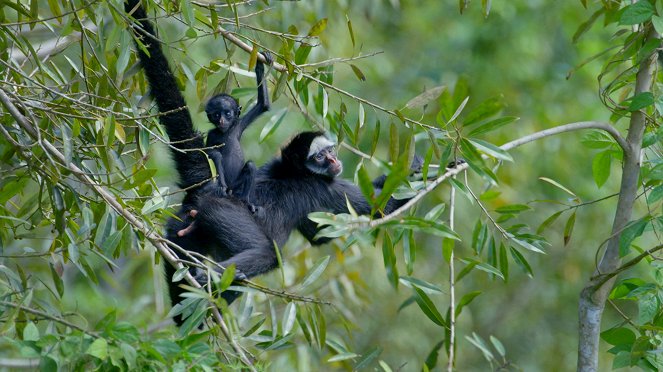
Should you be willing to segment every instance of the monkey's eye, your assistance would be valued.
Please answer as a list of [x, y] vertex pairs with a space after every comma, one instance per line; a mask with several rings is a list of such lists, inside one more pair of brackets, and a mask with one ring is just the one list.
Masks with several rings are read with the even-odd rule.
[[322, 161], [324, 157], [322, 153], [317, 153], [315, 156], [315, 160], [318, 161]]
[[226, 112], [225, 115], [227, 118], [230, 118], [232, 114], [231, 112]]

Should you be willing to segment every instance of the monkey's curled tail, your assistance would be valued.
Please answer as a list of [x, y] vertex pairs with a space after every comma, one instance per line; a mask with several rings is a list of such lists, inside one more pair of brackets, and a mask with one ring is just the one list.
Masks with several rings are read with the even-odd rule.
[[138, 24], [132, 24], [131, 28], [136, 38], [141, 40], [149, 55], [141, 47], [137, 46], [140, 63], [144, 70], [151, 90], [151, 95], [156, 102], [160, 113], [159, 121], [165, 128], [171, 142], [175, 148], [183, 151], [171, 150], [180, 178], [180, 187], [187, 188], [210, 178], [211, 174], [205, 155], [198, 149], [204, 148], [204, 142], [200, 134], [194, 130], [191, 116], [171, 70], [163, 53], [152, 24], [148, 21], [145, 10], [138, 0], [126, 0], [125, 5], [125, 11], [135, 19]]

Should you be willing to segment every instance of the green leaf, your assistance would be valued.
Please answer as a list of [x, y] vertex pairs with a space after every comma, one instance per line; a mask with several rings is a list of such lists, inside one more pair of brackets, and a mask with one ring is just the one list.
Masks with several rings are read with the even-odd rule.
[[647, 225], [650, 221], [652, 217], [648, 216], [641, 219], [634, 221], [629, 222], [622, 232], [620, 238], [620, 242], [619, 247], [620, 257], [624, 257], [629, 253], [631, 244], [636, 238], [642, 235]]
[[103, 338], [98, 338], [90, 345], [86, 351], [86, 354], [88, 354], [102, 360], [106, 359], [108, 355], [108, 345], [107, 341]]
[[297, 309], [295, 302], [289, 302], [284, 311], [282, 323], [282, 327], [283, 327], [282, 331], [283, 335], [288, 335], [292, 330], [294, 323], [296, 319]]
[[386, 270], [387, 277], [391, 285], [396, 289], [398, 288], [398, 280], [399, 276], [396, 259], [394, 247], [392, 240], [388, 232], [385, 232], [382, 247], [384, 266]]
[[506, 214], [516, 214], [522, 212], [522, 211], [531, 210], [531, 209], [532, 208], [527, 205], [523, 204], [514, 204], [510, 205], [504, 206], [494, 209], [497, 213]]
[[354, 49], [355, 45], [355, 38], [351, 21], [347, 15], [346, 13], [346, 15], [347, 25], [351, 40]]
[[610, 150], [606, 150], [599, 153], [594, 157], [592, 164], [592, 171], [595, 182], [598, 188], [601, 188], [604, 183], [606, 182], [609, 177], [611, 168], [611, 154]]
[[174, 282], [178, 282], [182, 280], [185, 276], [188, 271], [188, 267], [185, 266], [176, 270], [176, 271], [173, 275], [171, 281]]
[[226, 267], [217, 284], [220, 291], [222, 292], [226, 290], [232, 283], [234, 280], [236, 272], [236, 265], [233, 263]]
[[545, 229], [555, 222], [558, 217], [562, 214], [563, 210], [562, 210], [555, 213], [550, 216], [539, 225], [536, 232], [537, 234], [541, 234]]
[[469, 258], [465, 258], [460, 261], [469, 264], [474, 264], [476, 268], [480, 270], [497, 276], [504, 280], [504, 277], [502, 273], [496, 268], [486, 263], [473, 259]]
[[633, 25], [643, 23], [649, 20], [655, 13], [655, 8], [649, 1], [645, 0], [643, 1], [639, 1], [633, 4], [627, 6], [624, 10], [619, 20], [619, 24], [624, 25]]
[[416, 287], [414, 288], [416, 295], [415, 300], [421, 309], [424, 314], [432, 321], [436, 324], [442, 327], [447, 328], [446, 322], [434, 304], [426, 294], [424, 291]]
[[364, 74], [356, 65], [352, 64], [350, 64], [350, 66], [354, 73], [357, 78], [361, 81], [366, 81], [366, 78]]
[[363, 164], [364, 163], [360, 163], [357, 173], [358, 183], [361, 191], [365, 198], [370, 201], [375, 197], [375, 192], [374, 187], [370, 178]]
[[653, 25], [655, 29], [658, 34], [663, 34], [663, 17], [657, 15], [653, 15], [651, 19]]
[[383, 225], [388, 226], [392, 226], [404, 229], [409, 229], [419, 231], [438, 236], [457, 240], [461, 240], [459, 235], [444, 224], [440, 222], [421, 219], [416, 217], [409, 216], [396, 220], [389, 221]]
[[647, 196], [647, 202], [650, 206], [651, 205], [663, 198], [663, 185], [659, 185], [652, 189], [650, 193]]
[[467, 115], [464, 121], [464, 126], [466, 127], [471, 125], [476, 124], [483, 120], [487, 119], [492, 116], [498, 113], [504, 108], [503, 97], [500, 96], [491, 98], [483, 102], [473, 110], [469, 113]]
[[336, 355], [332, 357], [327, 360], [327, 363], [331, 363], [336, 362], [348, 360], [357, 358], [359, 355], [354, 353], [348, 352], [344, 352]]
[[438, 359], [439, 351], [442, 347], [444, 344], [445, 340], [443, 339], [436, 344], [429, 353], [425, 361], [425, 366], [429, 369], [427, 370], [432, 370], [437, 364]]
[[330, 256], [328, 255], [317, 260], [313, 267], [304, 279], [301, 285], [301, 288], [305, 288], [311, 284], [320, 277], [326, 268], [330, 260]]
[[515, 237], [511, 237], [511, 240], [520, 246], [528, 250], [538, 253], [544, 254], [546, 253], [539, 248], [528, 242], [524, 240], [518, 239]]
[[401, 276], [399, 280], [406, 286], [411, 288], [416, 287], [422, 290], [427, 293], [432, 294], [443, 294], [442, 289], [437, 286], [433, 284], [417, 278], [405, 276]]
[[362, 357], [357, 363], [353, 369], [353, 371], [357, 371], [365, 369], [369, 364], [381, 354], [382, 350], [383, 349], [379, 347], [375, 347], [369, 352], [363, 355]]
[[612, 345], [631, 345], [635, 342], [636, 338], [635, 333], [631, 330], [627, 328], [623, 327], [618, 327], [607, 330], [601, 333], [600, 337], [606, 342]]
[[259, 139], [259, 143], [261, 143], [274, 133], [278, 127], [279, 127], [287, 113], [287, 108], [283, 108], [272, 116], [267, 124], [263, 128], [260, 134]]
[[647, 173], [646, 177], [653, 180], [663, 180], [663, 163], [657, 165], [653, 168]]
[[313, 25], [309, 31], [308, 36], [319, 36], [325, 29], [327, 25], [328, 19], [326, 18], [321, 18], [314, 26]]
[[513, 259], [530, 277], [533, 276], [532, 270], [529, 264], [522, 254], [514, 248], [510, 246], [510, 251]]
[[577, 198], [576, 194], [571, 191], [571, 190], [565, 187], [558, 182], [546, 177], [539, 177], [539, 179], [545, 182], [547, 182], [558, 188], [571, 195]]
[[[575, 45], [582, 35], [588, 31], [599, 17], [605, 13], [605, 7], [600, 7], [597, 11], [592, 14], [589, 19], [580, 25], [577, 30], [573, 36], [572, 40]], [[586, 0], [583, 0], [583, 4], [586, 9]]]
[[[644, 92], [634, 96], [631, 100], [628, 110], [631, 112], [637, 111], [646, 107], [654, 104], [655, 100], [652, 92]], [[642, 1], [638, 3], [646, 3], [646, 1]]]
[[451, 256], [453, 249], [455, 245], [454, 240], [446, 238], [442, 238], [442, 250], [443, 256], [448, 263], [451, 262]]
[[35, 324], [32, 322], [28, 322], [24, 329], [23, 330], [23, 340], [26, 341], [38, 341], [40, 337], [39, 335], [39, 331]]
[[502, 357], [505, 357], [506, 353], [505, 349], [502, 343], [495, 337], [491, 335], [490, 338], [490, 340], [494, 347]]
[[509, 275], [509, 264], [507, 256], [506, 249], [503, 243], [500, 243], [499, 252], [499, 262], [500, 270], [504, 276], [504, 282], [508, 281]]
[[575, 209], [574, 211], [569, 217], [565, 225], [564, 234], [564, 246], [566, 246], [569, 242], [570, 241], [573, 230], [575, 223], [576, 218], [576, 214]]
[[506, 117], [502, 117], [491, 120], [481, 124], [470, 132], [469, 132], [468, 136], [473, 137], [477, 135], [487, 133], [519, 120], [519, 117], [508, 116]]
[[413, 98], [405, 104], [405, 108], [414, 108], [423, 107], [427, 105], [431, 102], [439, 97], [442, 92], [446, 89], [446, 86], [438, 86], [433, 88], [432, 88], [425, 91], [419, 95]]
[[504, 150], [503, 150], [497, 146], [485, 141], [473, 138], [468, 140], [480, 151], [491, 157], [501, 160], [513, 162], [513, 158]]
[[459, 302], [456, 307], [455, 314], [457, 316], [461, 313], [463, 308], [467, 305], [471, 303], [474, 299], [482, 293], [481, 291], [473, 291], [464, 295]]

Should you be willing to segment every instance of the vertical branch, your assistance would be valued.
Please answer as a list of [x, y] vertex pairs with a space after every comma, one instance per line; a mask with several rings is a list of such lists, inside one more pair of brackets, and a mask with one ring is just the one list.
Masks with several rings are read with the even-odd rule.
[[[447, 367], [447, 371], [451, 372], [453, 369], [455, 354], [454, 350], [455, 346], [455, 281], [454, 258], [453, 246], [450, 253], [449, 264], [450, 299], [449, 312], [450, 312], [449, 319], [449, 357]], [[451, 186], [450, 197], [450, 212], [449, 225], [452, 230], [454, 229], [455, 211], [455, 188]], [[455, 241], [451, 243], [455, 245]]]
[[[579, 318], [578, 371], [598, 371], [599, 338], [601, 327], [601, 319], [607, 298], [616, 278], [614, 277], [607, 281], [602, 281], [602, 274], [614, 271], [620, 266], [619, 245], [621, 233], [630, 219], [637, 192], [643, 136], [646, 125], [646, 114], [640, 110], [632, 113], [630, 121], [626, 140], [629, 146], [624, 151], [623, 169], [617, 207], [611, 233], [612, 238], [608, 242], [607, 248], [596, 270], [580, 294], [579, 307]], [[635, 95], [650, 91], [656, 66], [656, 52], [641, 62], [636, 76]], [[656, 32], [652, 29], [647, 37], [646, 41], [658, 38]]]

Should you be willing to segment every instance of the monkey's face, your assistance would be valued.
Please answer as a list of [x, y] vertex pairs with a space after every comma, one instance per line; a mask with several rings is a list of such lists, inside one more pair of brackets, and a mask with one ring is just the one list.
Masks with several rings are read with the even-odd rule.
[[311, 144], [305, 164], [306, 168], [315, 174], [321, 175], [333, 178], [339, 175], [342, 171], [342, 163], [336, 156], [334, 144], [325, 137], [316, 137]]
[[228, 131], [238, 120], [240, 113], [241, 107], [237, 105], [235, 99], [227, 95], [220, 95], [212, 98], [206, 105], [206, 111], [209, 121], [223, 132]]

